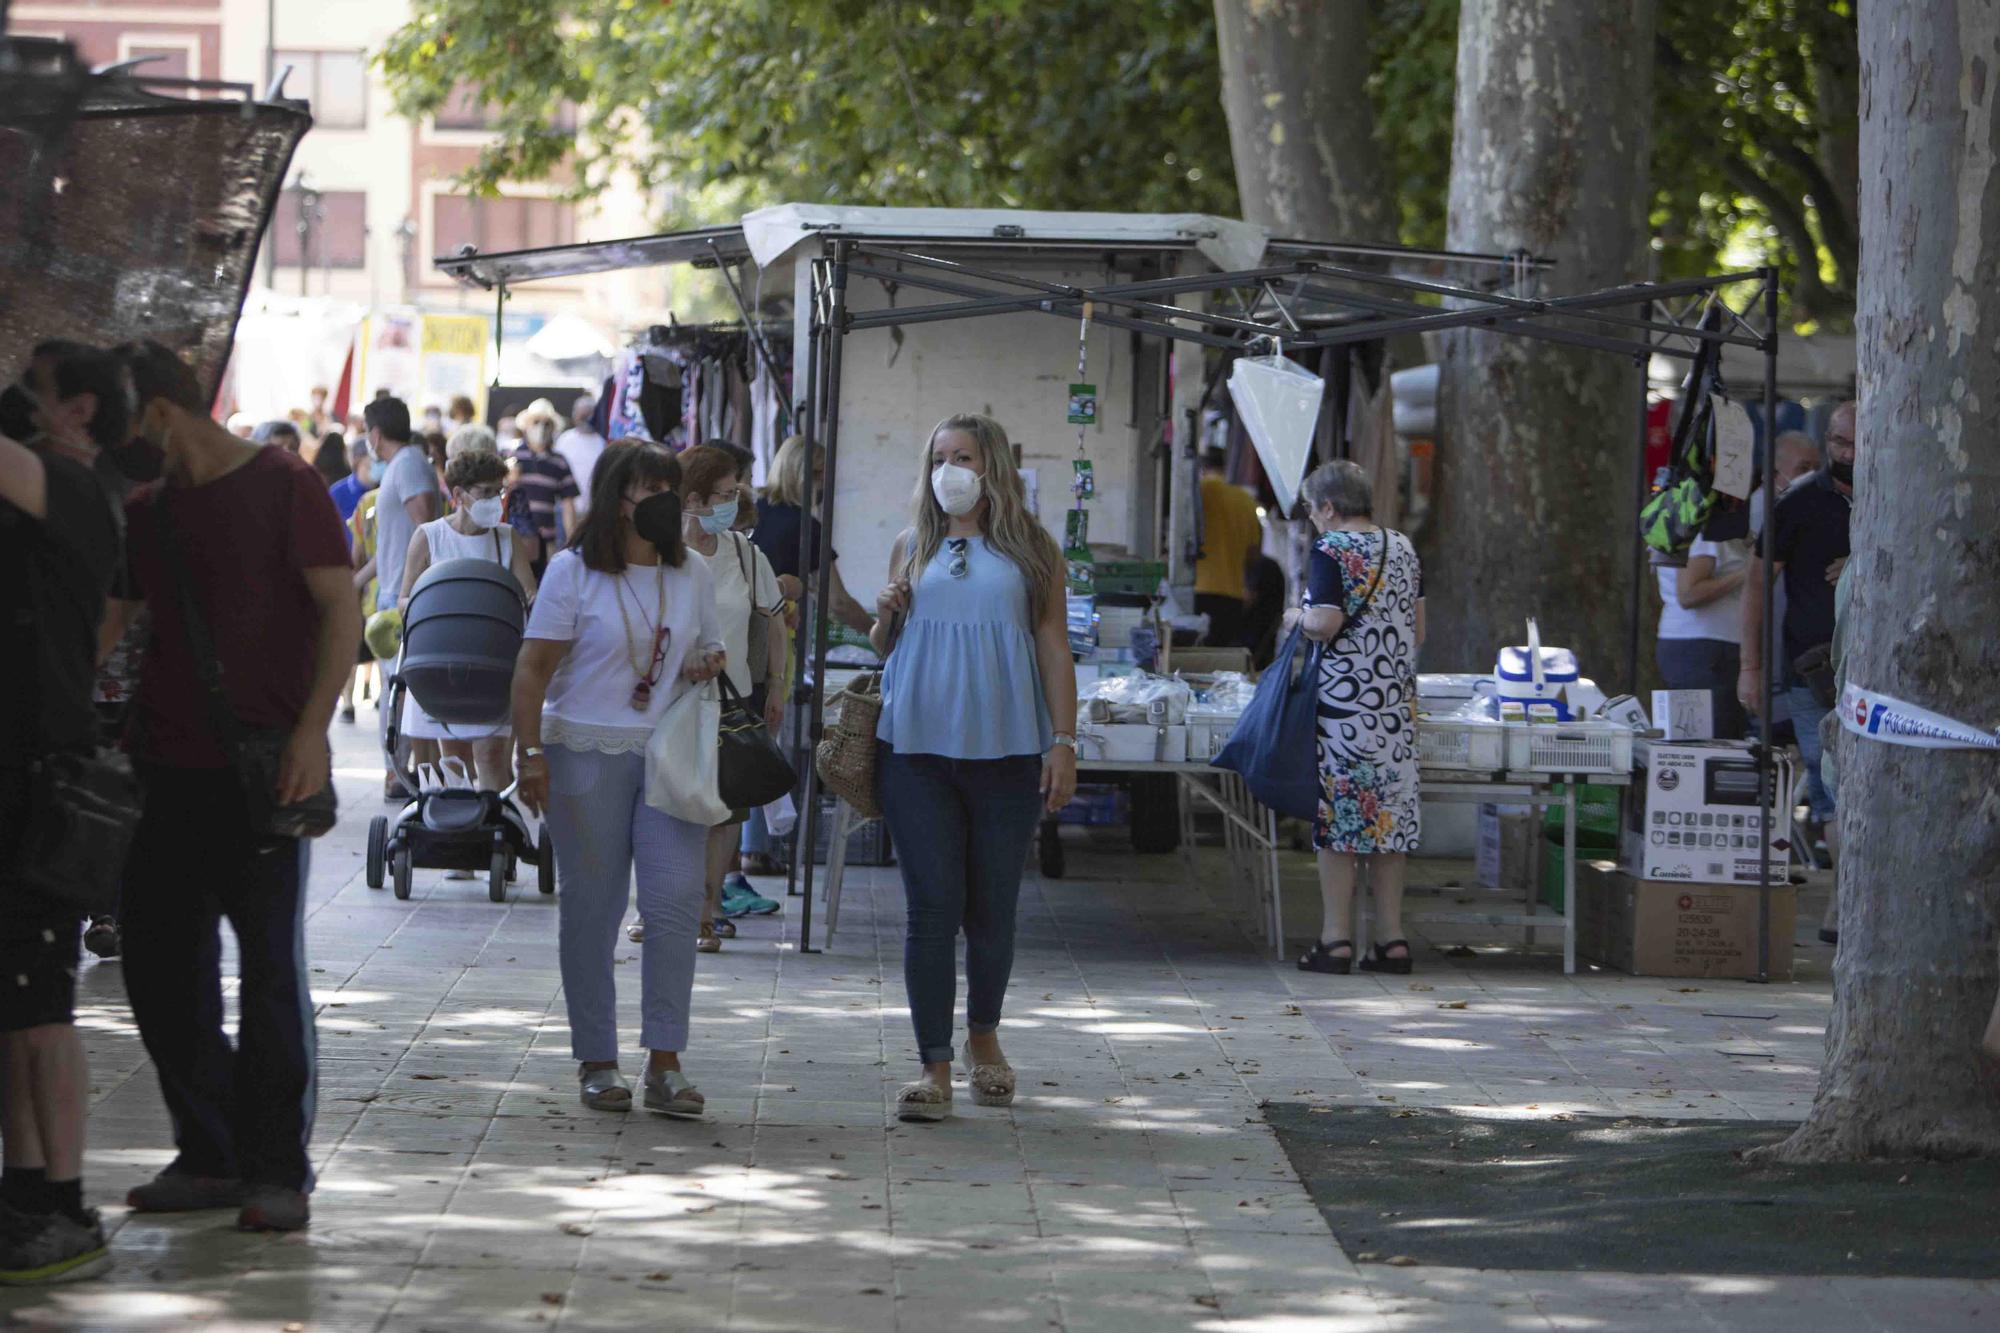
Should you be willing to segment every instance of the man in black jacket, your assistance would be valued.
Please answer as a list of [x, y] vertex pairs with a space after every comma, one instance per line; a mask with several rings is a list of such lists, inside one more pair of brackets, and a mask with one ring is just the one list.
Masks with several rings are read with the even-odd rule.
[[91, 699], [104, 605], [120, 563], [118, 524], [101, 469], [101, 449], [124, 444], [130, 420], [130, 386], [115, 357], [77, 344], [51, 343], [38, 347], [21, 375], [0, 394], [0, 569], [0, 621], [18, 684], [0, 694], [0, 1138], [4, 1138], [4, 1171], [0, 1171], [0, 1284], [23, 1285], [87, 1278], [110, 1264], [98, 1215], [83, 1204], [81, 1174], [89, 1080], [84, 1051], [73, 1023], [81, 913], [33, 894], [9, 873], [29, 854], [29, 837], [48, 812], [37, 799], [42, 761], [93, 749], [98, 727]]

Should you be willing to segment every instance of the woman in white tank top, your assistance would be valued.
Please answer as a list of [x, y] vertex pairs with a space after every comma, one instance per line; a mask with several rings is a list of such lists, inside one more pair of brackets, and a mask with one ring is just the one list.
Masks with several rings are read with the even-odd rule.
[[[507, 468], [496, 452], [472, 449], [450, 461], [445, 475], [455, 507], [451, 515], [420, 525], [408, 546], [398, 608], [403, 611], [418, 580], [434, 563], [463, 558], [490, 560], [509, 569], [531, 599], [536, 585], [525, 551], [501, 515]], [[439, 742], [445, 756], [456, 756], [466, 763], [481, 789], [499, 791], [511, 783], [511, 730], [504, 724], [487, 727], [446, 726], [428, 715], [407, 695], [401, 724], [404, 734], [414, 739]]]

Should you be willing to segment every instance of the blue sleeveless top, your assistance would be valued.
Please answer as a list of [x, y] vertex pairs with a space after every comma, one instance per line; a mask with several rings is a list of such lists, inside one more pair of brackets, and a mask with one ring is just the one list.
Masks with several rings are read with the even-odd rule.
[[967, 539], [965, 573], [952, 574], [955, 558], [949, 541], [915, 584], [914, 605], [884, 670], [878, 738], [901, 754], [929, 754], [970, 761], [1044, 754], [1052, 743], [1053, 728], [1039, 673], [1032, 630], [1028, 584], [1020, 568], [977, 536]]

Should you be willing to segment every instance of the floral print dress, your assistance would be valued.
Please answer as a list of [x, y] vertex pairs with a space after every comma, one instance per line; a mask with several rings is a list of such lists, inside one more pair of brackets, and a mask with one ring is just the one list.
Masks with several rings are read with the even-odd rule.
[[1340, 635], [1321, 649], [1317, 717], [1321, 796], [1314, 829], [1314, 846], [1321, 850], [1353, 854], [1406, 853], [1415, 849], [1420, 839], [1419, 779], [1412, 707], [1416, 692], [1416, 614], [1422, 595], [1421, 568], [1409, 538], [1400, 533], [1377, 528], [1366, 532], [1332, 531], [1320, 536], [1311, 555], [1308, 606], [1341, 606], [1348, 619]]

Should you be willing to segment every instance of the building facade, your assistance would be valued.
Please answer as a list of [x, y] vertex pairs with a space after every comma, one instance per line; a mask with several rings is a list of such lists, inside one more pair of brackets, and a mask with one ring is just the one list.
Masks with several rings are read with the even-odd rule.
[[[13, 33], [64, 37], [95, 67], [137, 59], [158, 76], [250, 84], [262, 94], [285, 69], [284, 92], [310, 102], [316, 124], [302, 143], [269, 231], [257, 282], [281, 294], [327, 298], [366, 307], [414, 306], [435, 311], [493, 312], [491, 297], [462, 289], [435, 272], [430, 261], [470, 243], [487, 252], [644, 234], [654, 230], [650, 194], [629, 179], [600, 199], [581, 205], [565, 201], [562, 181], [510, 182], [497, 198], [475, 198], [452, 179], [472, 164], [491, 135], [477, 99], [458, 97], [434, 117], [415, 121], [395, 114], [373, 55], [409, 14], [405, 0], [17, 0], [9, 14]], [[508, 301], [512, 315], [582, 312], [610, 336], [663, 319], [669, 294], [665, 276], [640, 273], [525, 286]]]

